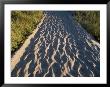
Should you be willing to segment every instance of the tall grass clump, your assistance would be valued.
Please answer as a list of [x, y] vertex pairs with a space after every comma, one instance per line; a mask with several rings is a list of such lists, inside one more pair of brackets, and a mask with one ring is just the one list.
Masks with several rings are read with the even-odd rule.
[[84, 29], [86, 29], [87, 32], [94, 36], [95, 39], [99, 42], [100, 42], [100, 11], [75, 11], [74, 18], [81, 24]]
[[26, 39], [33, 31], [37, 26], [38, 24], [41, 20], [43, 16], [43, 12], [41, 11], [12, 11], [11, 14], [11, 51], [12, 53], [16, 51], [20, 46], [21, 45], [23, 44]]

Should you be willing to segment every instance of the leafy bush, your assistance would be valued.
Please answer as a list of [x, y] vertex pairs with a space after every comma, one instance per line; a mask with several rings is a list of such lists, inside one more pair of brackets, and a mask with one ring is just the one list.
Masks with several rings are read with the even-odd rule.
[[36, 28], [38, 24], [41, 20], [43, 16], [43, 12], [41, 11], [12, 11], [11, 14], [11, 51], [12, 53], [17, 50], [20, 46], [21, 45], [22, 45], [27, 37], [28, 36], [32, 33], [32, 31]]
[[95, 39], [99, 42], [100, 42], [100, 12], [98, 11], [75, 11], [75, 15], [74, 18], [81, 24], [83, 28], [87, 30], [87, 32], [94, 36]]

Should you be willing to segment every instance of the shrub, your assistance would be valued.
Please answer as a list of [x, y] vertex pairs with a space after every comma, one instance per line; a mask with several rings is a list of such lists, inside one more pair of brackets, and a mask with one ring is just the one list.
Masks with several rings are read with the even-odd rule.
[[81, 24], [83, 28], [87, 30], [87, 32], [94, 36], [95, 39], [99, 42], [100, 42], [100, 12], [98, 11], [75, 11], [75, 13], [74, 18]]
[[11, 14], [11, 51], [12, 53], [16, 51], [20, 46], [21, 45], [23, 44], [25, 40], [32, 32], [37, 26], [38, 24], [41, 20], [43, 16], [43, 12], [41, 11], [12, 11]]

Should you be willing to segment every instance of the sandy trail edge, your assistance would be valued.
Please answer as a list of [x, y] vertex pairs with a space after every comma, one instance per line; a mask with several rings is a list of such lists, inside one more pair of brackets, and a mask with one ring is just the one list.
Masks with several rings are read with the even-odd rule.
[[42, 18], [40, 23], [39, 23], [37, 27], [33, 32], [28, 38], [27, 40], [26, 38], [26, 40], [19, 50], [14, 54], [16, 55], [13, 55], [12, 59], [11, 57], [11, 71], [15, 68], [16, 64], [20, 61], [21, 56], [24, 54], [26, 46], [27, 48], [30, 43], [30, 39], [33, 38], [34, 38], [34, 36], [37, 32], [39, 29], [39, 28], [43, 22], [46, 16], [45, 14], [43, 18]]

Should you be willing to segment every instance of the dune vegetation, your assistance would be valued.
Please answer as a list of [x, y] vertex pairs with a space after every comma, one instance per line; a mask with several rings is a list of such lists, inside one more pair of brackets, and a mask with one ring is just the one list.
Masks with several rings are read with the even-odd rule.
[[12, 53], [16, 51], [24, 42], [27, 38], [33, 31], [37, 26], [38, 24], [41, 20], [43, 16], [43, 12], [41, 11], [12, 11], [11, 14], [11, 51]]
[[75, 20], [76, 20], [81, 24], [84, 29], [86, 29], [86, 31], [92, 35], [99, 43], [100, 41], [100, 11], [75, 11], [75, 15], [74, 13], [75, 17], [74, 15]]

